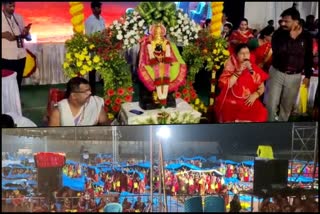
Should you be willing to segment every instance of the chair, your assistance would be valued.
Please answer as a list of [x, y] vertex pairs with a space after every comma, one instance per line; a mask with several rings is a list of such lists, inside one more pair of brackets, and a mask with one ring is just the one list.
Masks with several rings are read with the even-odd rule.
[[44, 119], [48, 121], [44, 121], [47, 122], [49, 121], [49, 118], [53, 109], [57, 103], [63, 99], [64, 99], [65, 95], [65, 91], [57, 88], [51, 88], [49, 92], [49, 94], [47, 106], [47, 112], [45, 117], [46, 118]]
[[225, 212], [225, 202], [223, 198], [219, 196], [206, 196], [204, 200], [204, 207], [203, 212]]
[[193, 197], [186, 200], [184, 204], [184, 210], [185, 208], [184, 212], [203, 212], [202, 201], [202, 200], [201, 196], [195, 196], [197, 197]]
[[195, 10], [191, 10], [190, 12], [190, 16], [196, 23], [200, 23], [201, 20], [207, 16], [204, 17], [204, 13], [203, 15], [205, 9], [206, 3], [204, 2], [199, 2], [197, 6], [197, 9]]
[[122, 212], [123, 210], [122, 205], [119, 203], [108, 203], [104, 208], [104, 212], [113, 212], [111, 213], [116, 212]]

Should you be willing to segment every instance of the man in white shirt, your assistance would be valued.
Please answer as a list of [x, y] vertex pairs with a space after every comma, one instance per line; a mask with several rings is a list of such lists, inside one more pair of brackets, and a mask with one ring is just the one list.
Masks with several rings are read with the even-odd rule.
[[[101, 2], [91, 2], [91, 6], [92, 12], [93, 14], [89, 16], [85, 22], [85, 33], [88, 35], [98, 32], [102, 31], [106, 28], [105, 25], [105, 20], [102, 18], [101, 13]], [[96, 81], [96, 70], [91, 70], [93, 71], [89, 72], [89, 80], [92, 91], [92, 95], [96, 93], [95, 85]]]
[[2, 69], [6, 69], [11, 70], [17, 72], [17, 79], [19, 90], [21, 90], [21, 86], [23, 75], [23, 73], [26, 61], [26, 54], [27, 56], [26, 50], [24, 47], [24, 40], [29, 36], [29, 32], [32, 24], [25, 26], [22, 16], [18, 14], [14, 13], [15, 7], [15, 1], [7, 1], [2, 3], [3, 8], [2, 13], [2, 48], [1, 53], [2, 51], [1, 63]]
[[107, 119], [106, 114], [104, 110], [104, 100], [100, 97], [92, 96], [90, 87], [89, 83], [86, 79], [79, 77], [74, 77], [67, 82], [66, 98], [58, 102], [57, 106], [53, 110], [50, 116], [49, 121], [49, 126], [84, 126], [103, 125], [107, 125]]

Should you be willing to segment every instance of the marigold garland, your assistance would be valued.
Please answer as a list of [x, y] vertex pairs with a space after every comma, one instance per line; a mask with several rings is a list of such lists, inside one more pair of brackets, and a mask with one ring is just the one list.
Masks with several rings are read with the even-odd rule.
[[72, 26], [73, 24], [73, 29], [74, 33], [84, 33], [84, 12], [83, 14], [84, 7], [82, 2], [69, 2], [70, 8], [70, 10], [69, 11], [72, 17], [71, 20]]
[[[213, 36], [214, 37], [220, 37], [221, 35], [222, 20], [223, 12], [223, 6], [224, 2], [212, 2], [211, 5], [212, 10], [212, 14], [211, 23], [210, 32]], [[209, 105], [212, 108], [214, 104], [215, 85], [216, 77], [216, 72], [218, 69], [219, 68], [214, 68], [213, 72], [212, 70], [211, 85], [211, 93]]]
[[221, 35], [222, 17], [223, 15], [223, 3], [225, 2], [212, 2], [211, 4], [212, 12], [211, 25], [210, 32], [211, 32], [213, 36], [218, 37]]

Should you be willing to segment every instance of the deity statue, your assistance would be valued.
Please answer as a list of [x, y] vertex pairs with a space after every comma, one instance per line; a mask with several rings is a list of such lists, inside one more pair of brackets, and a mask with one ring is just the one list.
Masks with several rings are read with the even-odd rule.
[[159, 108], [163, 106], [166, 107], [176, 107], [175, 98], [173, 94], [179, 87], [185, 83], [187, 70], [186, 65], [181, 56], [175, 44], [166, 38], [166, 28], [161, 24], [153, 24], [149, 28], [150, 35], [146, 36], [141, 43], [140, 47], [138, 74], [140, 80], [142, 84], [142, 91], [140, 88], [140, 99], [139, 104], [141, 108], [146, 110]]

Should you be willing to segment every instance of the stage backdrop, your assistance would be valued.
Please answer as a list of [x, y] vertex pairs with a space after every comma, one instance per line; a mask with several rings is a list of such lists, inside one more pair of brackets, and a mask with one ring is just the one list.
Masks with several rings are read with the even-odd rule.
[[[37, 38], [37, 42], [63, 42], [73, 34], [73, 31], [71, 21], [71, 16], [69, 12], [70, 7], [68, 2], [16, 2], [16, 12], [20, 14], [24, 17], [25, 24], [32, 23], [31, 34]], [[123, 15], [124, 15], [127, 8], [135, 8], [139, 2], [103, 2], [102, 7], [102, 15], [105, 20], [107, 25], [111, 24], [113, 20], [119, 19]], [[90, 2], [83, 2], [84, 6], [84, 13], [85, 19], [91, 15], [92, 13], [90, 6]]]
[[[293, 5], [293, 2], [245, 2], [245, 17], [248, 19], [250, 27], [256, 29], [261, 29], [267, 25], [267, 20], [273, 19], [277, 28], [278, 26], [278, 21], [282, 12]], [[311, 14], [318, 18], [319, 14], [319, 2], [297, 2], [297, 8], [300, 12], [301, 18], [306, 19], [306, 16]]]

